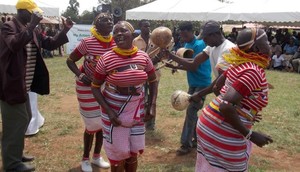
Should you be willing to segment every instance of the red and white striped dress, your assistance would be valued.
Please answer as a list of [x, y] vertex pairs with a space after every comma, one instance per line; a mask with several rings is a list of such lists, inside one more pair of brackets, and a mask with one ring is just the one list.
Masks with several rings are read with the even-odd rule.
[[[86, 85], [77, 78], [76, 79], [76, 91], [79, 104], [80, 112], [84, 121], [87, 132], [93, 133], [98, 131], [102, 129], [101, 120], [101, 113], [100, 108], [98, 103], [94, 97], [91, 90], [91, 86]], [[81, 41], [77, 46], [74, 51], [78, 57], [84, 57], [83, 65], [81, 66], [80, 70], [84, 73], [92, 80], [96, 66], [98, 61], [106, 52], [111, 50], [115, 46], [115, 42], [113, 40], [108, 43], [102, 42], [94, 37], [89, 37], [81, 40]]]
[[221, 90], [221, 94], [206, 106], [199, 117], [196, 130], [197, 134], [197, 153], [196, 172], [209, 171], [245, 171], [248, 167], [248, 162], [252, 144], [249, 140], [245, 140], [242, 134], [231, 126], [224, 118], [222, 114], [219, 111], [219, 105], [223, 96], [225, 95], [229, 87], [233, 87], [237, 91], [243, 96], [241, 103], [241, 109], [238, 111], [240, 119], [246, 127], [250, 129], [253, 124], [253, 119], [255, 115], [265, 107], [267, 106], [268, 100], [268, 86], [265, 75], [265, 70], [253, 63], [249, 62], [228, 69], [225, 73], [226, 79], [225, 84]]
[[[114, 127], [111, 123], [105, 110], [101, 108], [102, 112], [103, 134], [105, 139], [104, 146], [107, 156], [112, 165], [139, 153], [143, 152], [145, 145], [145, 128], [142, 120], [144, 116], [144, 93], [140, 89], [140, 95], [122, 95], [109, 91], [106, 86], [102, 93], [107, 103], [118, 115], [118, 119], [122, 122], [122, 126]], [[130, 56], [122, 56], [117, 54], [113, 51], [109, 51], [99, 60], [96, 68], [95, 77], [96, 79], [104, 81], [108, 84], [120, 87], [128, 87], [133, 86], [141, 88], [148, 78], [148, 75], [155, 72], [154, 67], [148, 55], [144, 51], [139, 51], [135, 54]], [[138, 65], [139, 69], [130, 68], [122, 71], [116, 70], [129, 65]]]

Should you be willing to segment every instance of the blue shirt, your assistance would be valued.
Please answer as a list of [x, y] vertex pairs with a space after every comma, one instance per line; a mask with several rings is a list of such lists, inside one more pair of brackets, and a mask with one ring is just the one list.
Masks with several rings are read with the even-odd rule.
[[[198, 67], [196, 71], [187, 71], [187, 77], [188, 83], [190, 87], [206, 87], [210, 85], [211, 83], [211, 68], [210, 61], [208, 58], [207, 60], [200, 64]], [[206, 46], [206, 45], [203, 40], [199, 40], [194, 37], [194, 39], [192, 41], [185, 44], [185, 48], [190, 49], [192, 49], [194, 52], [193, 57], [194, 59], [197, 54], [201, 53]]]

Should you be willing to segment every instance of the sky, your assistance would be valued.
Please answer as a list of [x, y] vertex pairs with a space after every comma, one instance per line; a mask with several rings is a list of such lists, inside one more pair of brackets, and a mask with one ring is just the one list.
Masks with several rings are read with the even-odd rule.
[[[66, 10], [67, 6], [69, 6], [69, 0], [34, 0], [38, 6], [51, 7], [58, 7], [60, 12], [61, 14], [61, 12]], [[85, 10], [92, 11], [93, 7], [97, 7], [99, 4], [98, 5], [98, 0], [77, 0], [77, 3], [78, 1], [80, 5], [79, 10], [79, 14], [80, 14]], [[14, 4], [16, 4], [18, 0], [0, 0], [0, 4], [16, 5]]]

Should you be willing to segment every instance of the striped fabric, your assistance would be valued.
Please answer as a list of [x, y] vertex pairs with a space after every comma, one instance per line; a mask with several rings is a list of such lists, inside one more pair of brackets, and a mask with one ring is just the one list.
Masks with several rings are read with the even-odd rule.
[[244, 96], [244, 98], [241, 103], [242, 107], [246, 108], [247, 109], [253, 109], [257, 111], [261, 111], [263, 107], [266, 107], [268, 102], [268, 85], [264, 69], [253, 63], [248, 62], [240, 65], [236, 67], [233, 67], [228, 70], [225, 73], [227, 79], [226, 80], [225, 86], [221, 89], [221, 95], [224, 95], [227, 90], [229, 86], [231, 86], [237, 90], [240, 94]]
[[[196, 163], [195, 172], [226, 172], [229, 171], [222, 168], [219, 168], [215, 166], [210, 165], [210, 164], [202, 154], [198, 153], [197, 155], [197, 159]], [[247, 153], [250, 154], [252, 150], [252, 143], [251, 141], [247, 141]]]
[[103, 92], [103, 95], [108, 104], [118, 115], [118, 119], [122, 122], [121, 126], [116, 127], [112, 126], [107, 113], [103, 108], [102, 111], [103, 135], [105, 139], [104, 146], [108, 159], [113, 163], [129, 158], [132, 154], [136, 154], [143, 151], [145, 144], [145, 130], [144, 123], [142, 120], [144, 116], [144, 94], [137, 96], [123, 96], [116, 94], [110, 92], [105, 89]]
[[238, 66], [229, 68], [225, 73], [226, 77], [225, 84], [221, 91], [221, 94], [211, 102], [203, 109], [201, 114], [198, 119], [196, 133], [197, 131], [197, 144], [198, 142], [197, 150], [198, 154], [196, 169], [197, 172], [205, 171], [202, 167], [206, 169], [210, 166], [202, 166], [198, 164], [204, 163], [202, 157], [204, 157], [212, 168], [210, 169], [219, 169], [217, 170], [207, 170], [210, 171], [217, 171], [221, 170], [226, 171], [243, 171], [247, 170], [250, 151], [251, 149], [251, 145], [249, 141], [245, 140], [242, 134], [231, 126], [219, 111], [219, 106], [222, 98], [226, 93], [229, 87], [233, 87], [237, 91], [244, 97], [238, 111], [240, 119], [247, 128], [251, 129], [253, 123], [253, 119], [257, 112], [267, 105], [268, 101], [267, 96], [268, 88], [264, 70], [253, 63], [246, 63]]
[[[118, 114], [118, 118], [122, 123], [122, 125], [117, 127], [112, 126], [106, 111], [102, 109], [103, 134], [105, 139], [104, 146], [107, 156], [112, 165], [139, 153], [142, 153], [145, 145], [145, 127], [143, 122], [144, 112], [144, 91], [142, 91], [140, 95], [136, 96], [129, 95], [127, 96], [111, 92], [106, 86], [102, 93], [110, 108], [114, 110]], [[148, 79], [148, 75], [155, 72], [154, 67], [148, 55], [144, 51], [139, 51], [135, 54], [129, 57], [116, 55], [114, 51], [109, 51], [98, 61], [95, 74], [95, 79], [101, 80], [118, 87], [138, 86], [144, 83]], [[130, 65], [135, 65], [140, 67], [138, 69], [130, 68], [123, 71], [118, 71], [117, 69]]]
[[79, 103], [79, 107], [80, 113], [81, 114], [85, 125], [86, 131], [90, 133], [94, 133], [102, 129], [101, 121], [101, 112], [100, 107], [98, 103], [94, 97], [92, 93], [91, 88], [90, 86], [87, 86], [76, 78], [76, 88], [77, 98]]
[[[76, 76], [76, 88], [77, 98], [79, 103], [79, 107], [87, 132], [93, 133], [98, 131], [102, 129], [101, 118], [101, 112], [100, 107], [98, 103], [92, 94], [91, 87], [84, 85]], [[88, 37], [81, 40], [81, 41], [77, 46], [74, 51], [79, 57], [84, 57], [84, 61], [81, 70], [84, 73], [92, 80], [96, 65], [99, 59], [103, 54], [112, 49], [115, 45], [114, 41], [108, 42], [110, 43], [105, 43], [101, 42], [94, 37]]]
[[[142, 84], [147, 80], [148, 76], [149, 73], [154, 72], [154, 67], [148, 55], [144, 52], [139, 50], [137, 53], [129, 57], [119, 56], [112, 51], [110, 51], [103, 56], [99, 61], [96, 68], [96, 72], [95, 77], [100, 80], [106, 80], [107, 82], [120, 87], [126, 87], [138, 85]], [[144, 70], [127, 70], [119, 72], [113, 72], [117, 69], [126, 66], [134, 64], [140, 66], [144, 68]]]
[[97, 62], [102, 56], [104, 54], [115, 46], [115, 42], [112, 40], [111, 42], [107, 43], [105, 43], [101, 42], [94, 37], [89, 37], [81, 40], [81, 42], [79, 43], [74, 51], [76, 52], [79, 57], [80, 57], [84, 56], [85, 58], [83, 64], [83, 69], [86, 75], [92, 78], [94, 73]]
[[33, 79], [35, 68], [36, 63], [37, 47], [34, 42], [31, 42], [26, 45], [27, 56], [26, 69], [26, 74], [25, 79], [27, 92], [29, 92]]

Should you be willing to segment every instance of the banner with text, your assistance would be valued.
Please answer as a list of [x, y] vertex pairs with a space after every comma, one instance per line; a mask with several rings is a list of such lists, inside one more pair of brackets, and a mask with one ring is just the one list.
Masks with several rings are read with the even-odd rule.
[[93, 26], [91, 25], [80, 25], [76, 24], [71, 28], [67, 34], [69, 41], [66, 46], [66, 53], [69, 54], [72, 52], [83, 38], [91, 36], [90, 29]]

